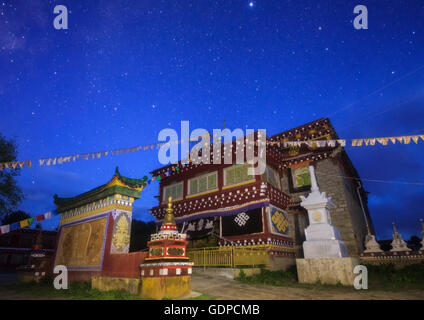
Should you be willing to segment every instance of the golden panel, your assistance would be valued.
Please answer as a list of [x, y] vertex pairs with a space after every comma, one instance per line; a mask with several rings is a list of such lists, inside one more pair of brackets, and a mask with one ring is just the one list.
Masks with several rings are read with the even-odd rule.
[[150, 250], [150, 256], [163, 256], [163, 248], [161, 247], [152, 247]]
[[290, 156], [295, 156], [299, 154], [300, 150], [300, 148], [296, 146], [289, 146], [289, 152], [288, 152]]
[[167, 250], [167, 255], [178, 256], [184, 256], [184, 253], [185, 251], [183, 247], [168, 247]]
[[319, 212], [315, 212], [317, 213], [314, 213], [313, 218], [315, 221], [319, 221], [321, 218], [321, 214]]
[[278, 232], [283, 233], [287, 233], [289, 225], [287, 219], [282, 212], [278, 211], [275, 211], [272, 215], [271, 221], [272, 219], [273, 224], [278, 231]]
[[91, 267], [100, 266], [103, 250], [103, 244], [107, 220], [107, 217], [102, 218], [73, 225], [63, 227], [57, 252], [56, 265], [64, 265], [67, 267]]
[[126, 253], [128, 246], [130, 242], [130, 227], [131, 227], [129, 219], [125, 213], [121, 213], [116, 219], [112, 238], [112, 242], [113, 246], [112, 249], [112, 253]]

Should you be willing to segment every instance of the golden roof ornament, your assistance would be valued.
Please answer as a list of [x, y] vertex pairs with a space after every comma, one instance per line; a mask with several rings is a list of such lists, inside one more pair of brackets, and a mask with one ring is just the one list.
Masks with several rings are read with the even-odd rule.
[[397, 230], [394, 222], [392, 222], [394, 232], [397, 233]]
[[423, 231], [424, 231], [424, 223], [423, 219], [420, 219], [421, 226]]

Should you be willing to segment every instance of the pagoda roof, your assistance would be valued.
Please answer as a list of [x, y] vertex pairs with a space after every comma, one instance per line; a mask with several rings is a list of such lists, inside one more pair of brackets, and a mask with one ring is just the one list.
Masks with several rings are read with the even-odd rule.
[[[338, 148], [332, 147], [321, 147], [317, 149], [311, 149], [304, 144], [295, 151], [291, 148], [280, 145], [269, 145], [267, 148], [267, 160], [278, 167], [282, 168], [304, 161], [312, 161], [324, 159], [332, 155], [332, 152]], [[318, 140], [339, 139], [338, 136], [328, 118], [321, 118], [313, 121], [283, 132], [274, 135], [269, 138], [267, 136], [267, 141], [272, 142], [297, 141]], [[211, 164], [200, 164], [196, 165], [191, 163], [182, 166], [182, 161], [159, 168], [149, 173], [153, 176], [161, 175], [162, 179], [184, 173], [196, 168], [203, 166], [209, 166], [214, 165], [212, 161], [212, 154], [211, 156]], [[213, 149], [213, 145], [211, 145], [211, 154]], [[177, 165], [179, 170], [174, 170]], [[236, 144], [235, 140], [231, 143]]]
[[59, 213], [105, 198], [114, 194], [119, 194], [135, 198], [136, 199], [140, 198], [141, 191], [147, 183], [147, 175], [140, 179], [134, 179], [125, 177], [120, 174], [117, 166], [114, 175], [109, 182], [86, 192], [70, 198], [62, 198], [57, 195], [54, 195], [54, 202], [57, 207], [57, 212]]
[[309, 140], [316, 139], [327, 134], [333, 139], [339, 139], [329, 119], [327, 118], [323, 118], [316, 120], [282, 132], [274, 135], [270, 138], [273, 141], [286, 139], [288, 141], [296, 141]]

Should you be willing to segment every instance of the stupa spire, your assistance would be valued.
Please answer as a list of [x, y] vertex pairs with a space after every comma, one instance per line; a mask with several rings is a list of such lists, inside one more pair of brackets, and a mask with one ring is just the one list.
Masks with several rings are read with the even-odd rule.
[[167, 206], [169, 206], [166, 209], [166, 213], [163, 224], [175, 224], [175, 221], [173, 213], [172, 202], [172, 197], [169, 197]]
[[309, 167], [310, 178], [311, 180], [311, 192], [318, 191], [319, 193], [319, 189], [316, 178], [314, 168], [311, 164]]
[[168, 200], [167, 208], [165, 209], [166, 213], [160, 230], [161, 233], [165, 232], [169, 232], [178, 233], [177, 229], [173, 212], [172, 203], [172, 197], [169, 197]]

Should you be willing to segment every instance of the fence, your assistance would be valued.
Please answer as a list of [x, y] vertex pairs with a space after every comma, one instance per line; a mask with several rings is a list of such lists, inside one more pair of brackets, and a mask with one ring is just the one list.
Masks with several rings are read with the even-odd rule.
[[272, 245], [268, 244], [263, 245], [241, 246], [212, 247], [197, 249], [189, 249], [187, 254], [191, 261], [194, 262], [194, 266], [211, 267], [227, 267], [232, 268], [240, 266], [265, 266], [269, 264], [269, 255], [271, 250], [275, 250]]

